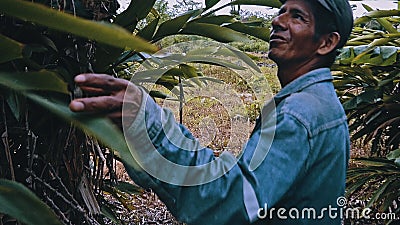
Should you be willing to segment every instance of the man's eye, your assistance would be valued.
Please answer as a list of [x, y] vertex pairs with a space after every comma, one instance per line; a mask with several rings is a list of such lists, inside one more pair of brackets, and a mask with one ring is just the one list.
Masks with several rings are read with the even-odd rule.
[[294, 14], [294, 16], [292, 16], [296, 19], [299, 19], [303, 21], [304, 21], [304, 17], [302, 15], [298, 14]]

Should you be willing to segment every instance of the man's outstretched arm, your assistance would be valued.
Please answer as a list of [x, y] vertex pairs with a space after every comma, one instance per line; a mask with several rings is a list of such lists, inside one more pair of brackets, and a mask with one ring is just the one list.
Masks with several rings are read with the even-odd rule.
[[[225, 153], [216, 159], [211, 149], [201, 147], [199, 143], [186, 128], [176, 122], [171, 112], [160, 107], [145, 93], [137, 93], [140, 89], [133, 85], [117, 79], [95, 75], [85, 75], [85, 79], [78, 76], [76, 80], [83, 90], [99, 95], [108, 95], [74, 100], [70, 106], [73, 111], [98, 111], [109, 112], [114, 117], [120, 109], [119, 115], [123, 117], [127, 115], [128, 119], [122, 118], [125, 136], [133, 155], [144, 170], [137, 170], [127, 167], [128, 172], [134, 181], [144, 187], [152, 188], [165, 203], [169, 209], [179, 220], [192, 224], [248, 224], [257, 220], [257, 211], [267, 203], [271, 206], [281, 199], [302, 171], [308, 152], [304, 151], [308, 147], [294, 144], [297, 148], [286, 148], [289, 141], [307, 143], [307, 133], [303, 126], [295, 119], [289, 116], [283, 116], [277, 126], [277, 134], [282, 138], [275, 138], [273, 143], [265, 143], [272, 139], [263, 137], [273, 131], [275, 127], [268, 123], [264, 123], [250, 138], [239, 161], [231, 153]], [[253, 171], [249, 169], [250, 162], [257, 148], [262, 151], [269, 151], [259, 168]], [[121, 97], [123, 92], [130, 93], [124, 98], [129, 100], [129, 107], [123, 107]], [[291, 160], [295, 156], [297, 160]], [[288, 136], [293, 138], [287, 140]]]

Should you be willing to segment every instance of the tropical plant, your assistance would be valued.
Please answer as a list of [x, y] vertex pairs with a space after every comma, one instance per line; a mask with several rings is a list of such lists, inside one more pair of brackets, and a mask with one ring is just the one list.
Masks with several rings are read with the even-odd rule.
[[[381, 212], [390, 212], [399, 215], [400, 211], [399, 203], [400, 183], [400, 94], [400, 65], [398, 52], [400, 45], [400, 34], [396, 28], [399, 23], [400, 10], [373, 10], [365, 4], [364, 6], [368, 13], [355, 20], [355, 26], [346, 47], [339, 56], [338, 61], [332, 69], [336, 70], [334, 83], [348, 117], [353, 146], [353, 150], [357, 149], [357, 143], [364, 149], [368, 149], [368, 154], [360, 156], [352, 160], [352, 165], [348, 172], [347, 185], [347, 195], [352, 198], [367, 202], [365, 207], [373, 207]], [[389, 219], [385, 222], [389, 223], [394, 220]]]
[[[200, 70], [190, 63], [194, 62], [205, 63], [238, 69], [242, 67], [211, 56], [220, 55], [240, 58], [252, 68], [257, 68], [246, 55], [232, 48], [210, 48], [204, 53], [194, 52], [188, 56], [176, 54], [150, 55], [158, 50], [157, 42], [167, 37], [180, 34], [202, 36], [221, 42], [246, 41], [248, 34], [266, 41], [269, 37], [268, 29], [239, 21], [232, 16], [214, 15], [217, 9], [213, 9], [219, 0], [206, 0], [205, 8], [194, 10], [162, 22], [160, 16], [154, 8], [155, 0], [132, 0], [127, 9], [119, 14], [115, 14], [119, 4], [113, 0], [92, 1], [86, 0], [56, 1], [37, 0], [33, 1], [13, 0], [0, 0], [0, 102], [1, 114], [0, 129], [3, 144], [0, 148], [0, 214], [0, 223], [17, 223], [15, 219], [27, 224], [55, 224], [103, 224], [109, 221], [118, 224], [123, 222], [117, 213], [118, 209], [108, 201], [104, 193], [108, 193], [117, 199], [124, 206], [131, 209], [132, 203], [127, 200], [127, 195], [141, 191], [136, 185], [119, 181], [115, 173], [115, 159], [131, 166], [137, 166], [119, 129], [102, 115], [72, 113], [67, 107], [70, 100], [84, 95], [74, 84], [73, 79], [76, 74], [88, 72], [106, 73], [129, 79], [137, 67], [147, 59], [160, 66], [168, 65], [167, 70], [156, 66], [145, 72], [135, 74], [134, 81], [142, 82], [154, 73], [160, 76], [154, 81], [175, 92], [179, 99], [183, 100], [182, 86], [191, 84], [189, 78], [195, 83], [207, 83]], [[281, 6], [279, 0], [260, 1], [248, 0], [237, 0], [229, 3], [224, 7], [240, 4], [257, 4], [276, 7]], [[153, 96], [166, 97], [164, 93], [152, 92]]]

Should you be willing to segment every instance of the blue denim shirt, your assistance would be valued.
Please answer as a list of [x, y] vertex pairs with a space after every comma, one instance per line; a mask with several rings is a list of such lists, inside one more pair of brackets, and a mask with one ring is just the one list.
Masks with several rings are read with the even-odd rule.
[[[178, 124], [170, 111], [157, 105], [148, 95], [144, 95], [142, 106], [133, 124], [124, 131], [132, 153], [143, 169], [127, 168], [128, 173], [136, 183], [146, 188], [152, 188], [178, 220], [191, 224], [305, 224], [340, 225], [340, 205], [336, 200], [343, 195], [345, 190], [345, 177], [349, 154], [349, 136], [346, 116], [333, 88], [331, 71], [327, 68], [320, 68], [305, 74], [288, 84], [270, 101], [266, 103], [251, 135], [238, 159], [229, 153], [224, 153], [216, 159], [211, 149], [203, 148], [184, 126]], [[178, 165], [187, 166], [182, 169]], [[194, 185], [193, 181], [201, 181]], [[199, 168], [202, 164], [207, 166]]]

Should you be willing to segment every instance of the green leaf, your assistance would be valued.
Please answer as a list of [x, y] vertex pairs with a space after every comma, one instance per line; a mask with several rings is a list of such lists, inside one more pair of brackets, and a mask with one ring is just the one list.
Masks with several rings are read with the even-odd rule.
[[198, 10], [194, 10], [189, 12], [185, 14], [167, 21], [163, 22], [159, 27], [153, 39], [156, 41], [164, 37], [171, 35], [177, 34], [191, 17], [198, 12], [200, 12]]
[[115, 17], [114, 23], [119, 25], [123, 27], [129, 27], [127, 26], [133, 25], [131, 31], [136, 27], [137, 22], [145, 18], [149, 13], [153, 7], [153, 4], [154, 6], [156, 0], [131, 0], [129, 5], [125, 11], [124, 11]]
[[354, 160], [364, 163], [364, 165], [378, 167], [387, 167], [389, 168], [394, 166], [392, 161], [382, 158], [358, 158]]
[[205, 0], [206, 9], [208, 9], [214, 6], [219, 2], [221, 1], [219, 0]]
[[227, 42], [232, 42], [236, 41], [243, 42], [248, 42], [249, 40], [245, 35], [231, 29], [225, 27], [221, 27], [217, 25], [212, 24], [198, 23], [188, 23], [182, 30], [180, 33], [183, 34], [187, 34], [198, 35], [206, 37], [211, 38], [217, 41], [226, 43]]
[[389, 160], [395, 160], [399, 158], [400, 158], [400, 149], [395, 149], [397, 150], [394, 150], [388, 153], [387, 157], [385, 157]]
[[26, 106], [25, 98], [20, 95], [14, 91], [10, 91], [5, 98], [6, 98], [6, 101], [12, 113], [19, 122], [22, 115], [23, 110], [27, 107]]
[[198, 71], [195, 67], [187, 65], [188, 64], [181, 64], [180, 63], [179, 68], [183, 73], [185, 78], [188, 79], [192, 78], [191, 80], [197, 84], [199, 86], [203, 85], [202, 84], [200, 80], [198, 79], [199, 75]]
[[116, 125], [115, 125], [103, 115], [88, 113], [75, 113], [70, 110], [67, 106], [67, 104], [62, 102], [46, 99], [41, 96], [31, 93], [27, 93], [23, 93], [29, 98], [39, 104], [43, 107], [49, 110], [56, 115], [80, 128], [88, 134], [95, 137], [104, 144], [111, 148], [119, 153], [119, 157], [124, 160], [125, 163], [134, 168], [138, 169], [140, 168], [137, 164], [133, 157], [122, 133]]
[[388, 186], [389, 185], [393, 182], [397, 180], [399, 174], [395, 175], [397, 176], [394, 176], [387, 178], [385, 182], [379, 186], [377, 190], [374, 191], [374, 193], [371, 198], [368, 202], [367, 206], [365, 207], [370, 207], [377, 201], [379, 201], [383, 199], [385, 195], [389, 194], [385, 192]]
[[16, 41], [0, 34], [0, 53], [1, 51], [0, 58], [0, 63], [2, 63], [23, 57], [22, 53], [23, 53], [24, 46], [23, 44]]
[[226, 60], [220, 60], [222, 59], [206, 56], [202, 56], [196, 55], [198, 56], [188, 56], [184, 57], [179, 61], [182, 62], [191, 62], [196, 63], [194, 62], [200, 63], [204, 63], [213, 65], [217, 65], [232, 69], [242, 70], [246, 69], [246, 68], [230, 62]]
[[238, 58], [242, 60], [253, 69], [258, 72], [261, 73], [261, 71], [260, 69], [254, 61], [246, 54], [239, 50], [233, 48], [229, 46], [226, 47], [233, 52]]
[[0, 72], [0, 84], [15, 90], [20, 91], [51, 91], [63, 93], [68, 95], [67, 83], [60, 78], [57, 74], [46, 70], [38, 72], [16, 73], [10, 73]]
[[365, 185], [366, 182], [371, 179], [371, 177], [365, 176], [361, 178], [350, 184], [345, 185], [347, 186], [346, 195], [349, 196], [352, 194], [364, 185]]
[[195, 67], [187, 65], [188, 64], [181, 64], [180, 63], [179, 68], [183, 73], [186, 79], [187, 78], [193, 78], [198, 77], [197, 69]]
[[[224, 54], [220, 54], [220, 48], [218, 47], [213, 46], [205, 47], [207, 46], [203, 46], [200, 48], [196, 48], [187, 52], [186, 54], [187, 56], [204, 55], [215, 55], [228, 56], [232, 56], [232, 54], [229, 54], [229, 55], [224, 52]], [[231, 53], [230, 51], [229, 53]]]
[[357, 25], [368, 22], [372, 19], [374, 18], [378, 18], [394, 16], [400, 16], [400, 11], [398, 10], [373, 10], [375, 11], [370, 11], [364, 14], [363, 15], [363, 16], [358, 18], [354, 21], [354, 25]]
[[104, 201], [105, 203], [101, 205], [101, 213], [108, 218], [113, 222], [113, 224], [120, 225], [124, 224], [117, 218], [115, 211], [111, 209], [112, 205], [108, 204], [107, 203], [108, 202]]
[[151, 97], [156, 98], [164, 99], [168, 98], [172, 98], [172, 96], [170, 96], [162, 92], [158, 91], [150, 91], [149, 94]]
[[[376, 18], [376, 19], [385, 29], [387, 31], [390, 33], [398, 33], [397, 29], [393, 27], [393, 26], [387, 19], [383, 18]], [[367, 5], [363, 4], [362, 4], [365, 9], [369, 12], [373, 11], [373, 9]]]
[[94, 70], [97, 72], [102, 73], [106, 73], [109, 71], [110, 67], [115, 61], [123, 52], [124, 51], [120, 48], [104, 44], [99, 44], [96, 46], [98, 46], [95, 53], [95, 57], [96, 59], [94, 63]]
[[382, 97], [381, 96], [381, 92], [377, 90], [368, 90], [343, 103], [343, 106], [345, 110], [352, 110], [357, 108], [360, 106], [368, 104], [372, 104], [376, 102], [378, 98]]
[[224, 27], [226, 27], [236, 31], [250, 35], [265, 41], [269, 41], [270, 34], [270, 30], [269, 28], [261, 27], [256, 27], [248, 26], [242, 23], [238, 22], [230, 24], [226, 26]]
[[144, 190], [140, 187], [136, 185], [131, 184], [131, 183], [120, 181], [117, 182], [119, 183], [115, 186], [118, 190], [131, 194], [139, 194], [143, 193]]
[[206, 23], [210, 24], [221, 25], [225, 23], [232, 23], [236, 21], [235, 18], [235, 16], [225, 15], [219, 15], [215, 16], [211, 16], [203, 17], [195, 19], [194, 19], [190, 22], [201, 23]]
[[63, 225], [52, 210], [33, 193], [27, 188], [21, 184], [13, 181], [8, 180], [0, 179], [0, 212], [9, 215], [14, 218], [26, 224], [31, 225], [41, 225], [45, 224], [52, 225]]
[[282, 6], [282, 3], [279, 1], [281, 0], [235, 0], [230, 3], [230, 5], [254, 5], [267, 6], [271, 7], [278, 8]]
[[144, 190], [140, 187], [134, 184], [122, 181], [119, 181], [115, 184], [114, 184], [109, 180], [111, 179], [106, 179], [108, 180], [104, 180], [105, 185], [107, 185], [109, 189], [115, 188], [119, 191], [121, 191], [130, 194], [140, 194], [144, 192]]
[[137, 36], [141, 37], [146, 40], [150, 41], [152, 40], [154, 35], [157, 28], [158, 22], [159, 22], [159, 18], [153, 19], [150, 23], [137, 33]]
[[354, 58], [355, 57], [353, 48], [350, 47], [346, 47], [342, 49], [340, 55], [339, 54], [338, 59], [340, 63], [340, 64], [345, 65], [350, 65]]
[[142, 82], [146, 82], [153, 83], [160, 79], [162, 75], [166, 73], [169, 69], [170, 68], [162, 68], [158, 69], [150, 69], [142, 71], [139, 71], [134, 74], [131, 79], [131, 81], [135, 83]]
[[157, 52], [157, 47], [138, 37], [134, 36], [126, 30], [118, 26], [109, 23], [92, 21], [76, 17], [72, 15], [51, 9], [45, 6], [27, 1], [17, 0], [0, 0], [0, 12], [17, 18], [34, 22], [47, 27], [97, 41], [106, 44], [124, 49], [125, 48], [146, 52]]

